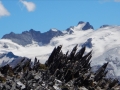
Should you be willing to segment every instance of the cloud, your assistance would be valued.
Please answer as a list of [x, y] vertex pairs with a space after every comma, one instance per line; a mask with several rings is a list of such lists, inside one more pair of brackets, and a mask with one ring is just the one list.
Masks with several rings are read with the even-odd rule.
[[26, 7], [29, 12], [34, 11], [36, 7], [36, 6], [33, 2], [29, 2], [24, 0], [20, 0], [21, 3]]
[[4, 6], [0, 0], [0, 17], [5, 16], [9, 16], [10, 14], [6, 8]]

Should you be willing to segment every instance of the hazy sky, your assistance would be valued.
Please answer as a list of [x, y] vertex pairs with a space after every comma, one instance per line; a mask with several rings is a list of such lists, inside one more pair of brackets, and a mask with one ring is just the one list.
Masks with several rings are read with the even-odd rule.
[[90, 22], [91, 25], [96, 29], [105, 24], [112, 25], [120, 25], [120, 0], [0, 0], [0, 37], [4, 36], [3, 35], [11, 32], [20, 33], [23, 31], [29, 30], [32, 29], [43, 32], [47, 31], [51, 28], [56, 28], [60, 30], [64, 30], [71, 26], [75, 26], [80, 21]]

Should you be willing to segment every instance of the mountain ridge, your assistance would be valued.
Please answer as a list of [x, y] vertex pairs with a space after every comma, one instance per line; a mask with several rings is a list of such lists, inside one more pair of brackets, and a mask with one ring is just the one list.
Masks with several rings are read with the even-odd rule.
[[[50, 30], [43, 33], [39, 32], [41, 31], [36, 31], [33, 29], [28, 30], [30, 31], [24, 31], [20, 34], [16, 34], [13, 32], [11, 32], [8, 34], [3, 35], [2, 39], [8, 39], [13, 41], [14, 42], [23, 46], [25, 46], [29, 44], [32, 44], [32, 41], [39, 42], [37, 43], [42, 43], [44, 45], [50, 43], [50, 40], [54, 37], [62, 36], [63, 35], [67, 34], [68, 33], [71, 34], [75, 31], [73, 31], [69, 28], [65, 30], [67, 32], [65, 33], [63, 33], [63, 31], [58, 30], [54, 28], [52, 29], [50, 29]], [[94, 29], [92, 25], [91, 26], [89, 22], [84, 22], [82, 21], [77, 24], [79, 25], [83, 24], [83, 27], [80, 28], [83, 30]]]
[[[86, 46], [86, 51], [85, 53], [89, 52], [92, 48], [93, 52], [92, 53], [93, 55], [91, 64], [92, 66], [96, 66], [95, 68], [99, 66], [103, 65], [103, 63], [109, 62], [108, 69], [110, 72], [111, 73], [107, 76], [113, 75], [110, 77], [119, 77], [120, 75], [120, 73], [117, 71], [120, 71], [120, 39], [119, 41], [120, 33], [120, 26], [107, 26], [100, 28], [96, 30], [91, 29], [91, 28], [87, 30], [82, 30], [82, 29], [85, 25], [85, 23], [83, 23], [76, 26], [72, 26], [67, 29], [69, 31], [62, 31], [63, 35], [53, 37], [48, 44], [44, 45], [41, 42], [42, 46], [38, 45], [38, 42], [33, 43], [26, 46], [25, 47], [14, 43], [9, 40], [9, 44], [7, 40], [5, 43], [5, 39], [1, 39], [0, 42], [0, 46], [1, 50], [0, 51], [2, 52], [6, 52], [10, 51], [16, 54], [16, 55], [24, 57], [24, 56], [28, 57], [32, 59], [32, 58], [37, 57], [40, 61], [41, 63], [45, 63], [45, 62], [48, 58], [51, 52], [54, 47], [59, 45], [63, 45], [63, 50], [61, 51], [65, 52], [72, 49], [72, 47], [73, 47], [78, 44], [78, 49], [83, 48], [81, 47]], [[51, 32], [58, 32], [58, 30], [56, 29], [50, 29], [47, 34]], [[29, 34], [27, 31], [23, 33], [27, 33], [29, 36]], [[30, 32], [34, 32], [32, 29]], [[7, 48], [2, 48], [5, 47]]]
[[[38, 42], [42, 42], [44, 44], [48, 44], [51, 38], [54, 38], [52, 37], [62, 35], [62, 32], [60, 31], [55, 32], [50, 30], [44, 33], [39, 32], [41, 31], [36, 31], [32, 29], [28, 30], [30, 31], [25, 31], [20, 34], [16, 34], [12, 32], [8, 34], [6, 34], [1, 38], [4, 39], [9, 39], [16, 43], [24, 46], [28, 44], [31, 44], [32, 42], [32, 40]], [[48, 34], [49, 33], [51, 34]], [[45, 37], [46, 36], [48, 37]]]

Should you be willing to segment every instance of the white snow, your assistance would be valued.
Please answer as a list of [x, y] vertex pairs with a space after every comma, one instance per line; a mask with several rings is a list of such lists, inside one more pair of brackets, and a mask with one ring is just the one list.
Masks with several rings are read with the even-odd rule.
[[82, 30], [82, 28], [87, 24], [85, 23], [81, 23], [83, 24], [79, 24], [73, 28], [76, 30]]
[[[74, 32], [75, 33], [70, 34], [66, 34], [63, 36], [56, 37], [51, 40], [49, 44], [44, 46], [40, 46], [35, 43], [34, 45], [29, 45], [25, 47], [18, 45], [9, 40], [5, 40], [1, 39], [0, 42], [0, 53], [7, 52], [11, 51], [12, 52], [16, 55], [20, 56], [25, 57], [31, 58], [32, 60], [36, 57], [41, 61], [39, 62], [44, 63], [48, 58], [50, 54], [54, 48], [54, 47], [59, 45], [63, 45], [63, 47], [62, 49], [64, 53], [68, 51], [68, 50], [71, 51], [73, 47], [77, 44], [78, 44], [78, 50], [81, 49], [82, 44], [86, 42], [88, 40], [86, 39], [92, 38], [92, 48], [88, 48], [87, 47], [86, 52], [88, 52], [92, 49], [93, 50], [92, 65], [92, 66], [99, 65], [104, 65], [102, 64], [108, 61], [111, 63], [109, 63], [114, 69], [114, 73], [116, 76], [120, 76], [120, 72], [119, 74], [120, 68], [120, 26], [113, 26], [109, 27], [101, 28], [97, 30], [93, 30], [91, 29], [83, 31], [82, 28], [85, 24], [85, 23], [81, 24], [77, 25], [79, 26], [74, 26], [74, 28], [72, 28]], [[4, 43], [10, 47], [8, 48], [3, 48]], [[110, 60], [106, 60], [107, 57]], [[0, 60], [0, 64], [1, 62], [3, 60]]]
[[59, 31], [58, 30], [54, 28], [50, 29], [55, 32]]
[[14, 58], [10, 58], [5, 56], [6, 57], [1, 58], [0, 61], [0, 66], [2, 66], [6, 65], [6, 64], [11, 62]]
[[16, 49], [22, 48], [23, 47], [15, 43], [10, 40], [4, 39], [0, 39], [0, 53], [4, 53], [6, 51], [10, 51]]

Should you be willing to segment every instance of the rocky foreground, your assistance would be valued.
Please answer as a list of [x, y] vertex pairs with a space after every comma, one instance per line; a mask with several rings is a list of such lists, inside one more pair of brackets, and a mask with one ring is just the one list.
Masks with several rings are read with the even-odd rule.
[[108, 63], [103, 64], [103, 66], [101, 66], [94, 74], [91, 70], [91, 66], [90, 65], [91, 61], [90, 60], [92, 56], [92, 51], [86, 54], [84, 54], [85, 52], [85, 47], [84, 47], [80, 50], [77, 53], [77, 45], [74, 47], [70, 54], [68, 54], [68, 52], [65, 54], [63, 54], [61, 50], [62, 46], [61, 45], [56, 48], [56, 46], [48, 59], [45, 64], [45, 65], [40, 63], [39, 60], [38, 61], [36, 57], [34, 63], [29, 59], [26, 60], [26, 58], [22, 59], [15, 67], [11, 67], [9, 64], [4, 66], [0, 68], [0, 90], [120, 90], [120, 86], [118, 80], [116, 79], [111, 79], [105, 78], [106, 75], [108, 71], [106, 69]]

